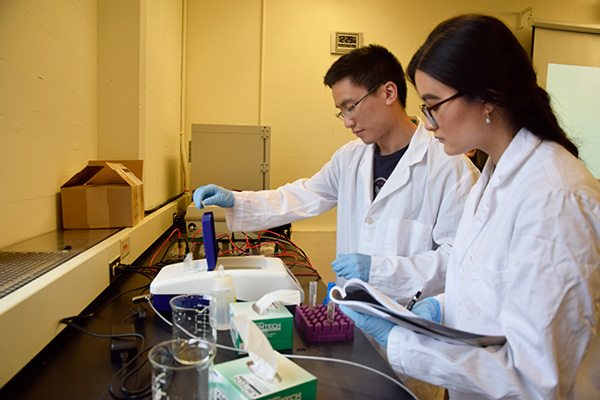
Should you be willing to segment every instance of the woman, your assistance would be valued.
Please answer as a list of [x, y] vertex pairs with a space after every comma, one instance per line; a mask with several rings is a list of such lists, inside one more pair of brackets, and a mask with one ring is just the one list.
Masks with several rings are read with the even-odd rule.
[[480, 15], [465, 15], [447, 20], [437, 26], [411, 60], [407, 74], [425, 103], [421, 108], [426, 118], [426, 125], [443, 144], [448, 155], [458, 155], [477, 147], [489, 155], [481, 177], [469, 195], [449, 261], [445, 295], [425, 299], [414, 308], [415, 313], [462, 330], [491, 335], [504, 335], [507, 340], [503, 346], [480, 347], [451, 344], [402, 328], [384, 320], [347, 310], [356, 323], [386, 347], [389, 360], [398, 372], [449, 389], [450, 398], [600, 399], [600, 194], [598, 182], [577, 159], [577, 148], [565, 135], [551, 109], [547, 93], [536, 84], [536, 76], [528, 56], [509, 29], [496, 18]]

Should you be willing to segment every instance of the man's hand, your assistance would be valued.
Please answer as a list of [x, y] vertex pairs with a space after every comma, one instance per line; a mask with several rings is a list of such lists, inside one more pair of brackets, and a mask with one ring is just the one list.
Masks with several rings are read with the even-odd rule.
[[193, 194], [193, 201], [198, 209], [202, 209], [204, 206], [215, 205], [220, 207], [229, 208], [234, 207], [234, 196], [232, 191], [213, 184], [202, 186], [195, 190]]

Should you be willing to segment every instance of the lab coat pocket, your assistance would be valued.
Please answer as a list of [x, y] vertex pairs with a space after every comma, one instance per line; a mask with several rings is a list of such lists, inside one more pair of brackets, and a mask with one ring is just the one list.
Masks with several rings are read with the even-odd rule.
[[405, 256], [409, 256], [422, 253], [432, 248], [432, 240], [431, 236], [433, 227], [415, 220], [390, 218], [384, 242], [385, 246], [385, 252], [390, 255]]
[[473, 252], [467, 256], [467, 264], [472, 274], [476, 277], [483, 283], [487, 282], [491, 285], [501, 285], [507, 282], [511, 279], [511, 272], [505, 262], [505, 258], [495, 254], [495, 249], [491, 246], [479, 246], [478, 251]]
[[[490, 251], [483, 251], [468, 255], [464, 264], [463, 273], [461, 277], [465, 286], [478, 294], [476, 302], [470, 302], [464, 306], [469, 308], [466, 315], [477, 315], [484, 316], [484, 320], [495, 322], [501, 310], [507, 287], [511, 279], [511, 272], [507, 267], [498, 263]], [[493, 297], [490, 293], [494, 293]]]

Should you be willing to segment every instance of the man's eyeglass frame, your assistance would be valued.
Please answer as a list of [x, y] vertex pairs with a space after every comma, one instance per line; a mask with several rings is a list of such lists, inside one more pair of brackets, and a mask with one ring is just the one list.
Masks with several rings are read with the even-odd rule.
[[384, 83], [382, 82], [377, 85], [370, 90], [362, 97], [352, 105], [345, 110], [342, 110], [336, 114], [334, 115], [338, 118], [343, 121], [347, 118], [351, 117], [353, 115], [354, 111], [358, 104], [375, 91]]

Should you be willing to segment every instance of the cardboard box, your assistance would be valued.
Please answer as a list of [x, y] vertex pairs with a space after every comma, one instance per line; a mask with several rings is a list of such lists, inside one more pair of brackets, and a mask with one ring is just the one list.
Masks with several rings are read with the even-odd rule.
[[61, 198], [63, 229], [121, 228], [133, 226], [144, 218], [143, 184], [141, 179], [143, 170], [143, 160], [126, 160], [124, 161], [90, 161], [87, 166], [61, 186]]
[[[285, 350], [292, 349], [293, 345], [293, 317], [286, 307], [279, 302], [275, 302], [268, 307], [264, 315], [258, 313], [254, 310], [253, 306], [256, 302], [237, 302], [230, 304], [230, 314], [231, 318], [245, 314], [249, 319], [253, 321], [266, 336], [274, 350]], [[237, 349], [241, 348], [242, 339], [232, 323], [230, 332], [233, 344]]]
[[253, 374], [249, 368], [250, 358], [246, 357], [215, 365], [213, 369], [213, 376], [210, 383], [214, 398], [221, 400], [247, 400], [251, 399], [270, 400], [296, 399], [307, 400], [316, 400], [317, 384], [317, 378], [284, 356], [278, 354], [277, 374], [273, 382], [266, 381]]

